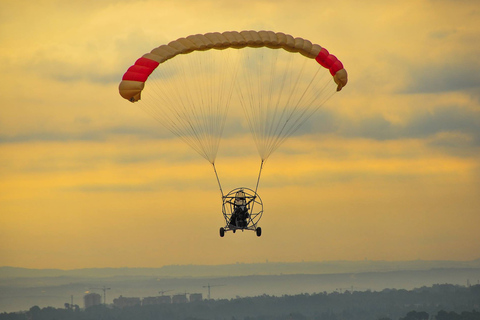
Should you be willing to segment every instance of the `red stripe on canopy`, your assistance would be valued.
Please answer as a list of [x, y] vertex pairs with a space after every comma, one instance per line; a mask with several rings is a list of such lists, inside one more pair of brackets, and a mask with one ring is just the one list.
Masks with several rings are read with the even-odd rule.
[[153, 71], [158, 67], [159, 63], [153, 60], [146, 58], [142, 57], [137, 60], [134, 65], [131, 66], [123, 76], [121, 80], [136, 81], [145, 82]]
[[324, 48], [322, 48], [319, 53], [315, 59], [318, 63], [329, 70], [332, 76], [334, 76], [339, 70], [343, 69], [343, 64], [333, 55], [328, 53], [330, 52]]

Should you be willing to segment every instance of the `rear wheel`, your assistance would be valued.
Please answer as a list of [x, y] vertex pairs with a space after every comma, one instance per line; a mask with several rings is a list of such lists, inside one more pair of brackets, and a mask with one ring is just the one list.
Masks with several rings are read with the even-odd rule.
[[259, 226], [257, 229], [256, 227], [256, 234], [259, 238], [261, 236], [262, 230]]
[[225, 230], [222, 226], [220, 229], [220, 237], [224, 237], [225, 233]]

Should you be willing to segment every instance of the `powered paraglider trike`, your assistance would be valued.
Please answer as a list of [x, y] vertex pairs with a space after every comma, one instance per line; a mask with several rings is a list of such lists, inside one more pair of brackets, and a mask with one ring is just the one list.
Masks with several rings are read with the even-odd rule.
[[220, 227], [220, 236], [223, 237], [227, 231], [231, 231], [234, 233], [238, 230], [250, 230], [255, 231], [257, 236], [261, 236], [261, 228], [257, 225], [262, 216], [263, 212], [263, 202], [257, 193], [252, 189], [241, 187], [233, 190], [223, 197], [223, 203], [222, 210], [225, 221], [225, 227]]
[[[224, 236], [227, 231], [250, 230], [261, 236], [261, 228], [257, 225], [263, 213], [263, 203], [257, 193], [260, 177], [264, 163], [285, 140], [296, 132], [334, 93], [340, 91], [347, 84], [348, 75], [339, 59], [324, 48], [305, 39], [280, 32], [244, 30], [240, 31], [213, 32], [182, 37], [153, 49], [135, 61], [123, 75], [119, 88], [120, 96], [131, 102], [143, 101], [137, 104], [170, 131], [185, 142], [212, 165], [222, 196], [222, 211], [226, 225], [220, 229], [220, 236]], [[215, 166], [217, 154], [222, 136], [226, 127], [230, 137], [243, 135], [242, 131], [247, 125], [255, 143], [261, 162], [255, 190], [244, 188], [234, 189], [225, 195]], [[228, 111], [239, 112], [233, 125], [227, 121]], [[240, 119], [243, 110], [244, 120]]]

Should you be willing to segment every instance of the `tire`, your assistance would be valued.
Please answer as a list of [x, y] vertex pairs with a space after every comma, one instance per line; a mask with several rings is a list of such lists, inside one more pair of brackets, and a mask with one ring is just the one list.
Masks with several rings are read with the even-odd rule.
[[224, 237], [225, 233], [225, 230], [222, 226], [220, 229], [220, 237]]
[[256, 234], [259, 238], [260, 237], [262, 233], [262, 229], [259, 227], [257, 228], [256, 229]]

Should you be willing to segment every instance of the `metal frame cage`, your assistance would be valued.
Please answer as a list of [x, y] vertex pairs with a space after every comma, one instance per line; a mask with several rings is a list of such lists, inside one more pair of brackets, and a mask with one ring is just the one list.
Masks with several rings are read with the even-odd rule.
[[[257, 226], [260, 219], [261, 219], [263, 212], [263, 203], [259, 195], [253, 190], [245, 187], [241, 187], [232, 190], [226, 195], [223, 198], [222, 212], [225, 220], [225, 227], [220, 227], [220, 236], [223, 237], [226, 231], [231, 231], [236, 232], [236, 230], [250, 230], [256, 232], [257, 236], [261, 236], [261, 228]], [[232, 221], [232, 217], [238, 204], [235, 203], [238, 201], [238, 194], [243, 192], [246, 209], [248, 213], [244, 223], [240, 225], [239, 221]]]

